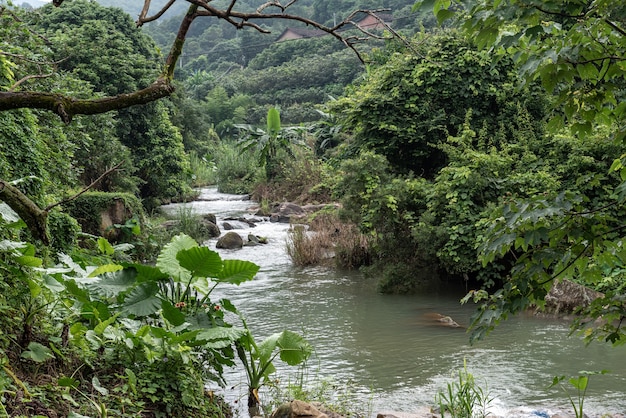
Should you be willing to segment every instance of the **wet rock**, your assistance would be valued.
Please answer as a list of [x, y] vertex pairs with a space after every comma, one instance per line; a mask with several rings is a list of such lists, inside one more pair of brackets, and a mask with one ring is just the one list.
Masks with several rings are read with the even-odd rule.
[[201, 223], [201, 227], [202, 233], [210, 238], [212, 238], [219, 237], [221, 233], [220, 229], [217, 225], [217, 224], [205, 218], [204, 218], [199, 222]]
[[292, 219], [298, 219], [306, 216], [305, 210], [300, 206], [296, 204], [288, 202], [280, 203], [276, 208], [274, 208], [270, 217], [270, 222], [290, 223]]
[[433, 326], [434, 325], [449, 327], [454, 328], [464, 328], [455, 321], [455, 320], [448, 316], [437, 313], [428, 313], [424, 315], [424, 319], [431, 322]]
[[268, 241], [266, 237], [262, 237], [252, 234], [248, 234], [248, 240], [246, 244], [244, 245], [249, 246], [254, 246], [266, 244], [268, 243]]
[[223, 236], [219, 238], [216, 244], [216, 248], [223, 249], [239, 249], [243, 247], [243, 239], [240, 235], [235, 232], [230, 231]]
[[272, 414], [270, 418], [330, 418], [327, 414], [319, 410], [315, 405], [298, 400], [296, 400], [280, 405]]
[[234, 227], [228, 222], [223, 222], [222, 225], [223, 229], [229, 231], [234, 229]]
[[[256, 223], [260, 222], [259, 221], [255, 219], [248, 219], [244, 217], [227, 217], [223, 219], [226, 221], [235, 221], [236, 223], [240, 223], [245, 225], [248, 227], [256, 227]], [[233, 229], [237, 229], [234, 224], [230, 224], [233, 226]]]
[[217, 220], [215, 215], [213, 214], [206, 214], [202, 216], [203, 219], [217, 225]]
[[590, 302], [599, 297], [603, 297], [603, 294], [565, 279], [563, 280], [555, 281], [551, 289], [545, 298], [546, 306], [546, 311], [553, 313], [572, 313], [576, 308], [588, 306]]
[[430, 408], [424, 407], [412, 413], [403, 412], [397, 411], [390, 411], [380, 412], [377, 414], [377, 418], [439, 418], [441, 415], [434, 413]]

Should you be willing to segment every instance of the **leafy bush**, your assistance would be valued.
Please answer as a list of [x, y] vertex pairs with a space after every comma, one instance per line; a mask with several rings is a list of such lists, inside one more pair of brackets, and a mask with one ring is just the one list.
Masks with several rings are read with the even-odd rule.
[[245, 194], [251, 192], [258, 180], [263, 174], [262, 168], [257, 164], [257, 160], [254, 156], [243, 153], [240, 150], [233, 142], [227, 141], [222, 141], [211, 156], [218, 170], [216, 170], [218, 190], [224, 193]]
[[448, 414], [453, 418], [483, 418], [489, 415], [487, 409], [493, 399], [489, 394], [488, 390], [484, 389], [477, 384], [473, 375], [467, 370], [467, 366], [464, 361], [464, 368], [458, 372], [458, 380], [447, 384], [447, 390], [438, 392], [436, 399], [439, 405], [442, 418]]
[[81, 228], [76, 219], [65, 213], [56, 211], [53, 211], [48, 214], [48, 226], [51, 239], [51, 245], [55, 253], [59, 252], [68, 253], [76, 247], [78, 240], [78, 235], [81, 231]]
[[526, 109], [535, 123], [531, 128], [538, 133], [542, 132], [544, 111], [541, 97], [516, 88], [517, 77], [511, 62], [507, 57], [491, 57], [490, 52], [478, 50], [453, 31], [438, 35], [420, 35], [409, 50], [398, 53], [391, 52], [389, 60], [379, 67], [371, 68], [364, 82], [350, 90], [346, 96], [328, 104], [331, 112], [336, 114], [344, 128], [355, 135], [349, 146], [353, 148], [373, 151], [386, 157], [394, 171], [432, 178], [446, 163], [446, 157], [439, 146], [444, 143], [449, 135], [457, 135], [464, 122], [467, 110], [473, 109], [472, 129], [477, 130], [484, 129], [492, 136], [503, 126], [508, 137], [518, 128], [513, 122], [519, 106]]

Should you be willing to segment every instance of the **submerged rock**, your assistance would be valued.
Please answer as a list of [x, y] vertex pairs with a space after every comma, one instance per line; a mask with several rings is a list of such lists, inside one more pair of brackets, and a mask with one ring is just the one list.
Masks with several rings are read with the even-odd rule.
[[439, 418], [441, 415], [434, 413], [430, 408], [424, 407], [412, 413], [396, 411], [389, 411], [381, 412], [377, 414], [377, 418]]

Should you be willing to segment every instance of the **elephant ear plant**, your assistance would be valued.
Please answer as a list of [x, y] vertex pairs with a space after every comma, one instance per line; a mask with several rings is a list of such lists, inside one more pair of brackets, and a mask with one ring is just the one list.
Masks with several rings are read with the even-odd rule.
[[[67, 310], [66, 315], [71, 341], [98, 353], [98, 362], [111, 361], [129, 376], [139, 376], [135, 391], [143, 394], [145, 398], [169, 411], [177, 401], [182, 403], [184, 407], [197, 408], [199, 403], [204, 402], [204, 385], [209, 379], [224, 385], [223, 369], [234, 365], [235, 353], [242, 359], [250, 380], [251, 391], [257, 389], [274, 369], [272, 362], [277, 355], [289, 365], [298, 364], [308, 357], [311, 348], [296, 334], [286, 331], [271, 337], [257, 345], [242, 315], [228, 299], [211, 300], [211, 294], [218, 285], [237, 285], [253, 279], [260, 268], [255, 263], [239, 260], [223, 260], [218, 253], [200, 245], [187, 235], [178, 235], [162, 249], [155, 266], [130, 263], [110, 264], [93, 267], [84, 266], [67, 256], [61, 256], [62, 262], [57, 268], [45, 270], [43, 284], [53, 292]], [[230, 319], [241, 318], [241, 324], [232, 324]]]
[[287, 330], [271, 335], [260, 343], [256, 343], [245, 322], [242, 318], [246, 332], [236, 343], [237, 353], [245, 368], [248, 380], [248, 409], [250, 417], [262, 416], [261, 405], [258, 390], [275, 370], [273, 362], [277, 355], [284, 362], [291, 366], [295, 366], [304, 363], [312, 353], [311, 346], [302, 336]]

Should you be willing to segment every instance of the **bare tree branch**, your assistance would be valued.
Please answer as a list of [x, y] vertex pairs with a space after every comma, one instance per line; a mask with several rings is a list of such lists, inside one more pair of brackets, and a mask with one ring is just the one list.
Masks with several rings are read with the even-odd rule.
[[144, 7], [136, 23], [139, 28], [144, 24], [159, 19], [177, 0], [169, 0], [167, 4], [159, 11], [153, 15], [148, 17], [147, 14], [149, 10], [151, 0], [145, 0]]
[[30, 75], [24, 77], [16, 82], [10, 87], [8, 91], [11, 92], [15, 91], [16, 88], [27, 81], [33, 79], [41, 79], [50, 77], [54, 76], [54, 73], [50, 73], [46, 74], [42, 74]]
[[68, 198], [58, 202], [50, 205], [45, 208], [44, 211], [49, 212], [53, 208], [76, 199], [94, 187], [103, 179], [110, 174], [118, 169], [124, 162], [120, 162], [106, 171], [90, 184], [82, 190], [74, 195]]
[[[224, 20], [238, 28], [249, 27], [263, 33], [270, 33], [256, 22], [278, 19], [302, 23], [330, 34], [352, 50], [363, 63], [363, 59], [356, 45], [369, 39], [382, 37], [353, 21], [360, 12], [373, 16], [396, 37], [402, 38], [387, 25], [376, 13], [385, 11], [389, 9], [369, 10], [357, 10], [333, 27], [328, 27], [311, 19], [285, 12], [298, 0], [289, 0], [284, 4], [279, 0], [270, 0], [265, 2], [254, 12], [241, 12], [234, 9], [238, 0], [231, 0], [225, 10], [211, 5], [212, 0], [185, 0], [189, 5], [189, 9], [181, 21], [177, 35], [166, 58], [162, 72], [154, 82], [143, 89], [110, 97], [87, 99], [78, 99], [64, 95], [34, 91], [10, 91], [0, 92], [0, 111], [21, 108], [35, 108], [53, 111], [66, 123], [70, 122], [75, 115], [81, 114], [88, 115], [102, 113], [148, 103], [173, 94], [174, 89], [172, 81], [177, 62], [182, 52], [188, 31], [193, 21], [198, 17], [214, 17]], [[151, 0], [144, 0], [144, 5], [137, 21], [137, 26], [159, 19], [177, 0], [171, 0], [154, 15], [149, 15]], [[364, 36], [351, 35], [345, 32], [350, 27], [359, 32]], [[53, 0], [54, 6], [60, 6], [64, 0]], [[265, 12], [272, 7], [277, 8], [281, 12]], [[30, 75], [28, 79], [40, 77]]]

